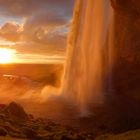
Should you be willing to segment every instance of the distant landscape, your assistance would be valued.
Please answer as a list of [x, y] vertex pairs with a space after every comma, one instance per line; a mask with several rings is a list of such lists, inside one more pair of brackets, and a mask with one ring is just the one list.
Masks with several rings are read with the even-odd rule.
[[50, 85], [59, 87], [60, 85], [61, 78], [63, 71], [63, 65], [61, 64], [9, 64], [3, 65], [5, 64], [0, 64], [0, 76], [7, 75], [12, 75], [21, 77], [23, 76], [27, 77], [32, 80], [35, 81], [40, 82], [47, 85], [47, 84]]

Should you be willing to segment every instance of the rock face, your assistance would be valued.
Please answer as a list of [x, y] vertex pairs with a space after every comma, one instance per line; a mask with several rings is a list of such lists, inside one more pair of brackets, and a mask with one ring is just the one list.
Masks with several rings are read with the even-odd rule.
[[112, 6], [114, 9], [115, 18], [114, 33], [114, 48], [115, 58], [114, 69], [113, 82], [113, 86], [117, 94], [119, 93], [126, 96], [127, 95], [130, 99], [134, 99], [140, 101], [140, 94], [139, 96], [140, 88], [139, 89], [140, 81], [140, 73], [139, 75], [140, 69], [140, 1], [138, 0], [111, 0]]
[[139, 17], [140, 15], [140, 8], [139, 10], [140, 6], [140, 1], [136, 0], [128, 0], [130, 1], [126, 0], [111, 0], [112, 5], [116, 12], [122, 14], [124, 14], [128, 16], [135, 17]]

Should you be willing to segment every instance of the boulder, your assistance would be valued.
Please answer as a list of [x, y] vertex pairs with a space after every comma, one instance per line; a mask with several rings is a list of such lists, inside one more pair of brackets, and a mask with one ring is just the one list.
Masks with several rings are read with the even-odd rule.
[[0, 136], [6, 136], [7, 134], [7, 132], [4, 128], [0, 127]]
[[26, 114], [26, 113], [21, 105], [18, 104], [14, 102], [10, 103], [5, 109], [4, 112], [7, 116], [8, 117], [18, 121], [18, 120], [21, 121], [25, 121], [29, 119], [28, 114]]
[[26, 137], [30, 139], [36, 139], [37, 137], [37, 132], [30, 128], [23, 128], [23, 135], [24, 133]]

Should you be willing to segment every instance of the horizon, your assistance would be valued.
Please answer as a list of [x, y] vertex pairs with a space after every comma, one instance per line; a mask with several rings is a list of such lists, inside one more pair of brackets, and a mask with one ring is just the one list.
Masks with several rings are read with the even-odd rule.
[[[65, 54], [66, 52], [66, 42], [70, 24], [72, 17], [74, 2], [73, 0], [69, 0], [66, 2], [62, 0], [58, 2], [56, 1], [45, 0], [35, 1], [31, 0], [27, 1], [26, 0], [21, 3], [17, 1], [13, 1], [11, 4], [5, 1], [1, 0], [0, 3], [0, 19], [1, 17], [0, 24], [0, 54], [2, 49], [11, 49], [17, 52], [12, 55], [11, 60], [7, 60], [5, 55], [5, 62], [1, 59], [0, 64], [5, 63], [27, 63], [31, 64], [40, 63], [64, 63]], [[32, 3], [32, 7], [28, 6]], [[9, 4], [11, 5], [9, 9]], [[4, 53], [3, 56], [4, 58]]]

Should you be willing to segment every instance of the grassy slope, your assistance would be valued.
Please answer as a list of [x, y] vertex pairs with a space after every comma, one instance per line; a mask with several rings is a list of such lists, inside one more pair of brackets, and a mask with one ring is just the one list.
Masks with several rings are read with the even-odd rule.
[[120, 134], [115, 135], [111, 134], [113, 135], [110, 134], [101, 136], [95, 139], [98, 140], [140, 140], [140, 130], [132, 130], [134, 131], [130, 131]]

